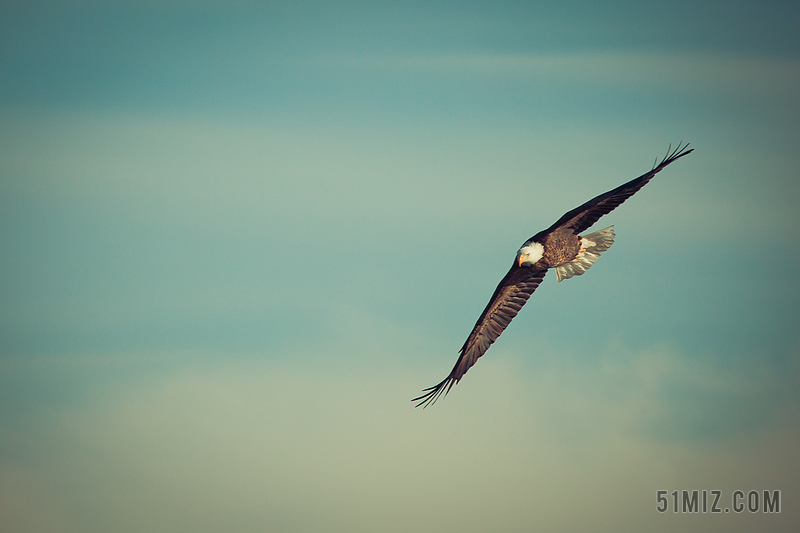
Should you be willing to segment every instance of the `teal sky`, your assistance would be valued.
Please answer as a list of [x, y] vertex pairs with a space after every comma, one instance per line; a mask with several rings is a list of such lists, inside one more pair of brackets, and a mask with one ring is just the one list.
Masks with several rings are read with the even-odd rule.
[[[77, 0], [0, 6], [0, 519], [8, 532], [177, 532], [792, 531], [799, 521], [800, 365], [799, 361], [800, 167], [800, 8], [796, 3], [510, 2], [263, 2]], [[557, 284], [552, 272], [500, 339], [453, 390], [430, 409], [415, 409], [409, 400], [447, 375], [466, 336], [523, 242], [577, 205], [645, 172], [679, 140], [696, 148], [594, 227], [615, 224], [616, 242], [586, 275]], [[726, 507], [734, 490], [782, 490], [782, 514], [659, 514], [656, 490], [721, 490]]]

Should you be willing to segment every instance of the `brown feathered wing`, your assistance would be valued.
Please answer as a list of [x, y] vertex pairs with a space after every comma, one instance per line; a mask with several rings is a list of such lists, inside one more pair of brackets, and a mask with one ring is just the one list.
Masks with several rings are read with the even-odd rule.
[[683, 147], [679, 144], [674, 150], [668, 151], [662, 161], [656, 164], [652, 170], [612, 190], [598, 196], [565, 214], [549, 228], [541, 233], [549, 233], [559, 229], [571, 229], [576, 235], [589, 228], [604, 215], [609, 213], [642, 188], [659, 172], [665, 167], [679, 158], [691, 153], [694, 149], [688, 149], [688, 143]]
[[439, 384], [424, 390], [425, 394], [411, 401], [419, 401], [418, 405], [426, 406], [434, 403], [441, 394], [447, 392], [488, 349], [513, 319], [542, 281], [547, 270], [534, 270], [528, 267], [520, 267], [514, 264], [495, 290], [493, 295], [461, 349], [456, 363], [449, 375]]

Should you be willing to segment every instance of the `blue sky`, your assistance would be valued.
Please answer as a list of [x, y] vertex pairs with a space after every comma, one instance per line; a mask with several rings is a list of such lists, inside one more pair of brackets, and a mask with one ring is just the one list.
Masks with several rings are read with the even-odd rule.
[[[787, 3], [684, 3], [358, 2], [336, 3], [100, 2], [75, 0], [0, 7], [0, 463], [0, 513], [9, 531], [485, 531], [489, 530], [606, 531], [788, 531], [797, 523], [800, 366], [798, 362], [798, 253], [800, 41], [795, 30], [799, 7]], [[696, 151], [667, 168], [638, 194], [595, 226], [615, 225], [617, 240], [586, 275], [557, 284], [550, 275], [496, 344], [446, 397], [424, 412], [409, 400], [447, 375], [463, 342], [521, 243], [570, 209], [642, 173], [678, 141], [691, 142]], [[659, 514], [655, 509], [659, 490], [721, 490], [727, 504], [734, 490], [782, 490], [782, 514]]]

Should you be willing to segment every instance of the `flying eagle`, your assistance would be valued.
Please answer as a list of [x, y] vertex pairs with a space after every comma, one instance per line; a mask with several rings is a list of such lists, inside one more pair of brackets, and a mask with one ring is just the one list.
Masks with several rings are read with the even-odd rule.
[[549, 228], [534, 235], [521, 246], [509, 271], [500, 282], [490, 300], [461, 349], [455, 365], [447, 377], [435, 386], [423, 390], [424, 394], [411, 401], [417, 402], [417, 407], [430, 405], [452, 388], [488, 349], [510, 323], [542, 281], [548, 269], [555, 268], [558, 281], [582, 274], [592, 266], [602, 252], [606, 251], [614, 242], [613, 226], [582, 236], [578, 235], [589, 228], [604, 215], [609, 213], [642, 188], [660, 171], [675, 160], [692, 152], [688, 144], [682, 147], [680, 143], [675, 150], [668, 149], [667, 153], [660, 163], [656, 159], [653, 169], [645, 174], [595, 198], [568, 212]]

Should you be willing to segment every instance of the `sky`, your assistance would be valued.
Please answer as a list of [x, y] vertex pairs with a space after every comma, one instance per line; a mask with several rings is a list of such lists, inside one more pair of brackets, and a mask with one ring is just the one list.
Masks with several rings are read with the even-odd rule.
[[[727, 531], [793, 531], [800, 518], [800, 367], [798, 297], [800, 169], [800, 8], [796, 2], [319, 2], [44, 0], [0, 5], [0, 518], [5, 532], [138, 532]], [[654, 161], [682, 140], [695, 148], [593, 228], [615, 225], [616, 242], [585, 275], [557, 283], [551, 272], [502, 336], [455, 387], [432, 407], [416, 409], [410, 400], [448, 375], [464, 340], [523, 242], [576, 206], [651, 169]], [[720, 509], [732, 508], [734, 491], [760, 495], [759, 512], [673, 513], [672, 491], [721, 491]], [[781, 491], [781, 513], [763, 513], [763, 492]], [[667, 490], [668, 512], [658, 513], [658, 490]]]

